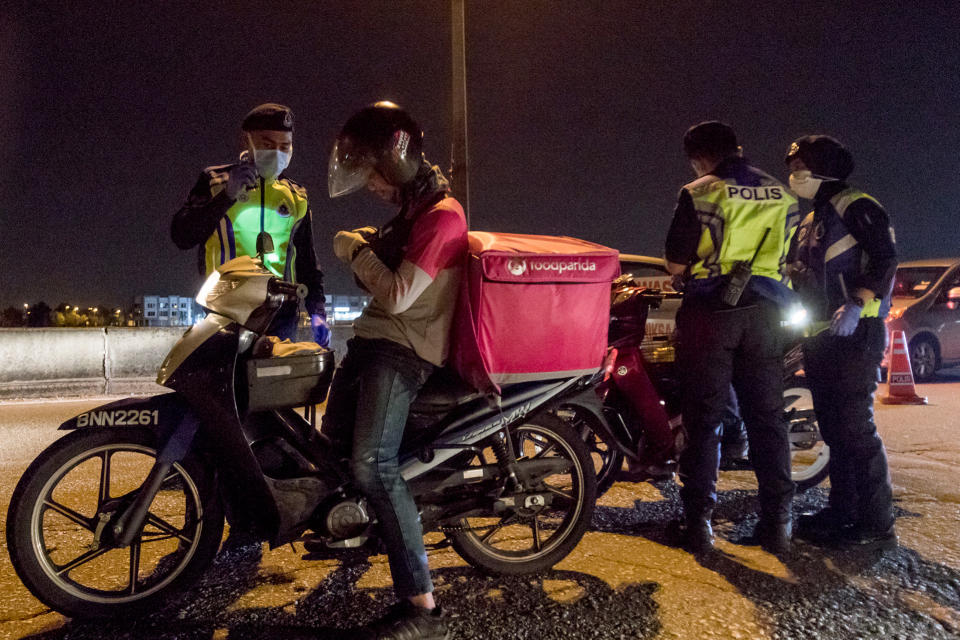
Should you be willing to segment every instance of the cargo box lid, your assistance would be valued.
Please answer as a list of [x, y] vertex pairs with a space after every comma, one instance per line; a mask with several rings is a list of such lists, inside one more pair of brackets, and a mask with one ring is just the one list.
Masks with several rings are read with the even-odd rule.
[[595, 282], [610, 282], [619, 275], [619, 254], [616, 250], [594, 243], [574, 238], [561, 236], [545, 236], [482, 232], [469, 232], [469, 251], [472, 258], [479, 260], [484, 278], [492, 281], [525, 283], [548, 282], [588, 283]]

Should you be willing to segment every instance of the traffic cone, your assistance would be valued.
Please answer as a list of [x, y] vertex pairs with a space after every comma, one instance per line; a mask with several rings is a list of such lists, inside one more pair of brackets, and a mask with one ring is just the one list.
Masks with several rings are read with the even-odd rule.
[[888, 368], [888, 393], [880, 398], [880, 402], [884, 404], [927, 404], [927, 398], [916, 395], [913, 375], [904, 330], [893, 331], [890, 358]]

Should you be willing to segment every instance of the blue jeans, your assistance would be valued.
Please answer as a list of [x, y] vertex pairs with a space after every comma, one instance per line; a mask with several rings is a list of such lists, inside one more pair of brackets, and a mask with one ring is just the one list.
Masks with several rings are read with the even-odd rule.
[[348, 342], [348, 350], [334, 377], [321, 429], [343, 452], [350, 450], [351, 470], [358, 489], [365, 496], [377, 517], [380, 535], [386, 548], [396, 594], [400, 599], [433, 591], [417, 507], [398, 468], [399, 452], [410, 405], [435, 367], [418, 357], [412, 350], [392, 341], [354, 338]]

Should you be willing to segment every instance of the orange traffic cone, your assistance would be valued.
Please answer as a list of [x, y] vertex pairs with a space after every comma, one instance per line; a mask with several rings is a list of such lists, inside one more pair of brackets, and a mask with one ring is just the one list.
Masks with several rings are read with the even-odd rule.
[[888, 393], [880, 398], [880, 402], [884, 404], [927, 404], [927, 398], [916, 395], [911, 365], [904, 331], [898, 330], [893, 332], [888, 370]]

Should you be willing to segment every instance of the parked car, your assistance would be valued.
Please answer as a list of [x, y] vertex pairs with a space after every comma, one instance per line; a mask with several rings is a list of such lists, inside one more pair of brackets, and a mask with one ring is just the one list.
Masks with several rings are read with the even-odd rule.
[[903, 330], [907, 339], [909, 355], [915, 381], [929, 381], [939, 369], [960, 365], [960, 258], [943, 258], [903, 262], [898, 266], [895, 277], [891, 311], [887, 319], [888, 332]]

